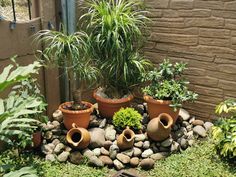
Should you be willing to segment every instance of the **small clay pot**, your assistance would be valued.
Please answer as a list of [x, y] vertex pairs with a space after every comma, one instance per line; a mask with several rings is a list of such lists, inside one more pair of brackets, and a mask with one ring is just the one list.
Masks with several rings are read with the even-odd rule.
[[90, 119], [90, 115], [93, 111], [93, 106], [92, 104], [88, 102], [82, 101], [82, 103], [86, 105], [88, 108], [89, 109], [75, 111], [73, 110], [64, 109], [63, 107], [68, 107], [73, 103], [71, 102], [66, 102], [62, 104], [59, 106], [59, 110], [61, 110], [63, 114], [63, 122], [66, 128], [66, 129], [70, 130], [72, 127], [73, 129], [72, 124], [74, 123], [78, 126], [84, 128], [88, 128], [89, 123]]
[[93, 96], [96, 100], [98, 104], [98, 106], [99, 114], [103, 117], [108, 118], [112, 118], [114, 114], [114, 113], [118, 111], [123, 107], [123, 108], [130, 107], [130, 104], [133, 99], [134, 98], [132, 94], [131, 94], [127, 97], [119, 99], [111, 99], [100, 97], [101, 96], [97, 95], [97, 91], [96, 89], [93, 93]]
[[40, 146], [42, 142], [42, 133], [40, 131], [36, 131], [38, 132], [33, 133], [33, 139], [32, 137], [33, 144], [33, 148], [36, 148]]
[[172, 118], [169, 114], [165, 113], [161, 113], [158, 117], [151, 120], [150, 121], [147, 126], [147, 133], [150, 138], [155, 141], [161, 141], [166, 139], [170, 135], [171, 131], [171, 127], [173, 123], [173, 119]]
[[72, 125], [73, 128], [68, 131], [66, 137], [67, 142], [74, 148], [79, 149], [84, 149], [89, 145], [91, 138], [89, 132], [84, 128], [78, 127], [74, 122]]
[[117, 139], [117, 145], [119, 148], [119, 149], [123, 150], [132, 148], [133, 147], [135, 134], [128, 126], [125, 130], [123, 130], [122, 134], [119, 135]]
[[157, 117], [162, 113], [166, 113], [170, 115], [173, 119], [173, 123], [174, 125], [178, 117], [179, 113], [179, 109], [176, 110], [178, 111], [174, 111], [174, 110], [171, 106], [170, 108], [171, 101], [167, 100], [158, 100], [154, 99], [150, 96], [145, 95], [144, 98], [144, 99], [147, 103], [148, 111], [150, 119], [156, 118]]

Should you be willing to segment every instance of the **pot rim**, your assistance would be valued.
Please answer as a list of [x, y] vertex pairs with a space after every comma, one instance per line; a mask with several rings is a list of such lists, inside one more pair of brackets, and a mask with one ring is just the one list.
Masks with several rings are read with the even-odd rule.
[[144, 95], [143, 97], [146, 102], [148, 102], [156, 104], [162, 104], [167, 105], [171, 104], [171, 100], [161, 100], [155, 99], [151, 96], [147, 95]]
[[128, 95], [128, 97], [117, 99], [106, 98], [100, 97], [100, 96], [96, 94], [97, 90], [96, 88], [93, 92], [93, 96], [97, 101], [104, 102], [109, 104], [113, 104], [122, 103], [128, 102], [132, 100], [133, 100], [134, 96], [131, 94]]
[[60, 104], [58, 109], [62, 111], [62, 113], [75, 114], [80, 114], [87, 113], [91, 112], [89, 113], [93, 112], [94, 107], [93, 104], [85, 101], [83, 101], [81, 102], [90, 108], [83, 110], [76, 110], [78, 111], [72, 110], [68, 110], [63, 108], [64, 105], [67, 105], [73, 103], [72, 101], [70, 102], [65, 102], [61, 104]]

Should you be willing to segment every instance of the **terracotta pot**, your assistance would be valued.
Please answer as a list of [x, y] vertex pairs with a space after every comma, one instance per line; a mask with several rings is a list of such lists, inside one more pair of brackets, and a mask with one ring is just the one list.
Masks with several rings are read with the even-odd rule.
[[119, 135], [117, 139], [117, 146], [122, 150], [128, 149], [132, 148], [134, 143], [134, 138], [135, 134], [131, 129], [130, 130], [128, 126], [122, 133], [122, 134]]
[[164, 140], [169, 137], [169, 136], [171, 132], [171, 127], [173, 123], [173, 119], [172, 118], [169, 114], [163, 113], [161, 113], [158, 117], [151, 120], [150, 121], [147, 126], [147, 133], [150, 138], [155, 141], [160, 141]]
[[97, 91], [96, 89], [93, 93], [93, 96], [96, 100], [98, 104], [98, 106], [99, 114], [103, 117], [108, 118], [112, 118], [115, 112], [119, 111], [122, 107], [124, 108], [129, 107], [131, 102], [133, 99], [134, 98], [132, 94], [131, 93], [128, 97], [119, 99], [110, 99], [101, 97], [95, 93], [97, 93]]
[[171, 104], [171, 101], [159, 100], [154, 99], [150, 96], [144, 96], [144, 99], [147, 103], [148, 111], [150, 119], [156, 118], [157, 117], [162, 113], [166, 113], [170, 115], [173, 119], [173, 124], [175, 123], [178, 117], [179, 113], [179, 108], [176, 112], [172, 107], [168, 106]]
[[62, 104], [59, 106], [59, 110], [61, 110], [63, 114], [63, 122], [65, 126], [68, 130], [72, 128], [73, 128], [72, 125], [74, 123], [80, 127], [84, 128], [88, 128], [89, 123], [90, 119], [90, 115], [93, 111], [93, 106], [92, 104], [88, 102], [82, 101], [82, 103], [89, 107], [88, 109], [84, 110], [75, 111], [73, 110], [69, 110], [62, 108], [66, 105], [69, 106], [73, 103], [71, 102], [66, 102]]
[[32, 137], [33, 144], [33, 148], [36, 148], [40, 146], [42, 142], [42, 133], [40, 131], [36, 131], [38, 132], [33, 133], [33, 139]]
[[79, 149], [85, 149], [89, 144], [91, 139], [90, 134], [85, 128], [78, 127], [74, 122], [72, 125], [73, 128], [68, 131], [66, 137], [67, 142], [72, 145], [72, 147]]

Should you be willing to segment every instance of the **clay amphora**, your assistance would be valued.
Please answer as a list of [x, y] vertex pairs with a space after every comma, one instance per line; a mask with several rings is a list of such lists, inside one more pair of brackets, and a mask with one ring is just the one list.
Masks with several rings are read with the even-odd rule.
[[123, 133], [119, 135], [117, 139], [117, 144], [120, 149], [123, 150], [132, 148], [134, 143], [134, 139], [135, 133], [128, 127], [122, 132]]
[[79, 149], [83, 149], [87, 147], [89, 145], [91, 137], [90, 136], [89, 132], [84, 128], [78, 127], [74, 122], [72, 125], [73, 128], [68, 131], [66, 137], [67, 142], [72, 145], [72, 147]]
[[151, 119], [147, 126], [147, 133], [150, 138], [155, 141], [161, 141], [165, 139], [170, 135], [171, 131], [171, 125], [173, 124], [173, 120], [171, 116], [169, 114], [165, 113], [161, 113], [157, 118]]

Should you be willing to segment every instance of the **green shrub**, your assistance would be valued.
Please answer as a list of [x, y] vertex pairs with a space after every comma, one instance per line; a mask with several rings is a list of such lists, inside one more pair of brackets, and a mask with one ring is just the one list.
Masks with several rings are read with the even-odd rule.
[[196, 100], [198, 95], [195, 93], [191, 91], [189, 91], [187, 85], [190, 83], [182, 77], [183, 72], [187, 69], [186, 67], [186, 63], [175, 63], [174, 65], [167, 59], [165, 59], [159, 66], [159, 68], [156, 68], [143, 76], [143, 81], [144, 81], [150, 84], [143, 89], [144, 94], [148, 95], [154, 98], [154, 99], [163, 100], [171, 100], [171, 104], [170, 106], [176, 109], [177, 108], [181, 107], [183, 102], [188, 101], [192, 101]]
[[236, 100], [230, 99], [227, 100], [219, 104], [216, 108], [216, 113], [219, 114], [225, 113], [229, 115], [225, 117], [220, 117], [215, 126], [213, 127], [212, 132], [213, 138], [215, 141], [215, 145], [217, 150], [221, 156], [230, 159], [235, 159], [236, 155], [236, 111], [235, 113], [236, 107]]
[[141, 114], [137, 113], [139, 112], [137, 111], [132, 108], [121, 108], [118, 112], [117, 111], [113, 117], [113, 124], [117, 127], [122, 129], [127, 127], [128, 125], [131, 128], [137, 129], [141, 129], [142, 127], [142, 126], [141, 122], [142, 118]]

